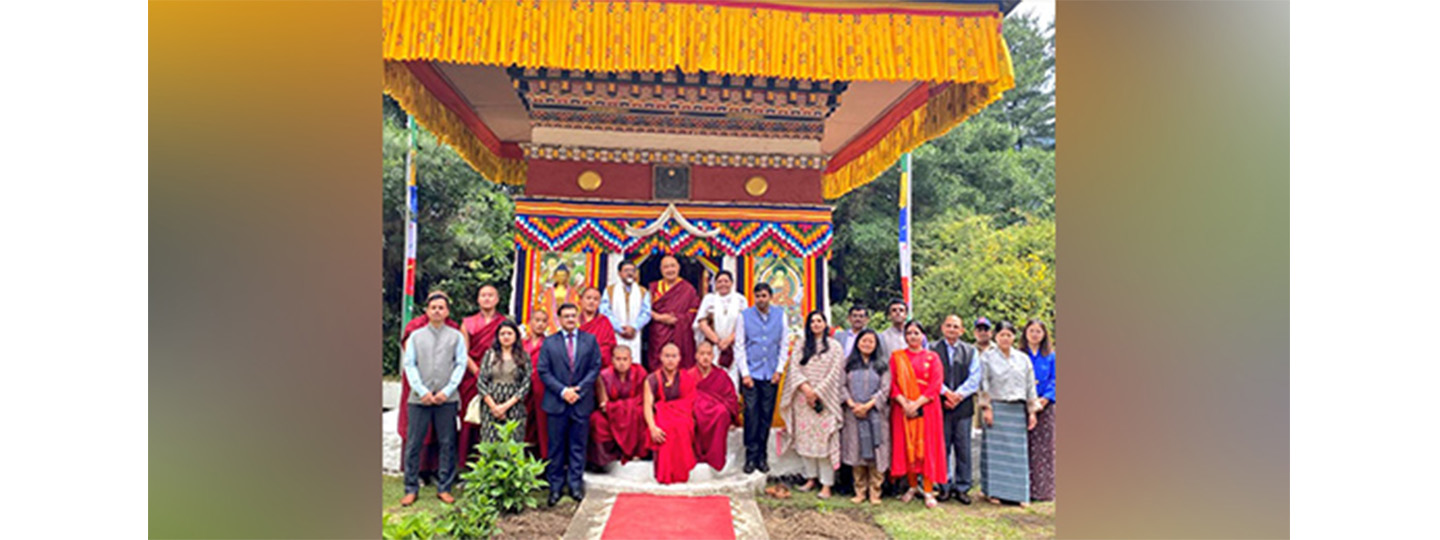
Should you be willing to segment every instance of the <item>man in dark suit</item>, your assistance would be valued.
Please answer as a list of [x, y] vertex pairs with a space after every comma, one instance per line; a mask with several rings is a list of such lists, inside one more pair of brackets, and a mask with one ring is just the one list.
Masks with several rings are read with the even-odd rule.
[[544, 393], [540, 408], [549, 416], [547, 425], [549, 440], [546, 476], [550, 489], [548, 504], [552, 506], [560, 500], [563, 488], [568, 487], [572, 498], [578, 502], [584, 499], [582, 475], [586, 457], [586, 446], [589, 433], [588, 419], [595, 406], [594, 388], [601, 366], [600, 348], [594, 335], [578, 331], [579, 312], [575, 304], [565, 303], [556, 310], [561, 329], [544, 340], [539, 353], [538, 374], [544, 386]]
[[966, 505], [971, 503], [968, 493], [972, 484], [971, 453], [971, 432], [974, 409], [973, 396], [979, 388], [981, 376], [981, 362], [974, 347], [960, 339], [964, 330], [963, 322], [958, 315], [948, 315], [941, 326], [943, 338], [932, 345], [932, 349], [942, 360], [944, 367], [944, 381], [941, 397], [944, 412], [943, 425], [943, 434], [951, 465], [948, 484], [939, 487], [939, 500], [947, 500], [952, 497]]

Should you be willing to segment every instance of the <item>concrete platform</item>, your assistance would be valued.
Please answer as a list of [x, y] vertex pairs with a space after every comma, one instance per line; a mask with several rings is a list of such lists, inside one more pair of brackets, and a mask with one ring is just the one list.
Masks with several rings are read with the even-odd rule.
[[[730, 430], [727, 439], [727, 459], [724, 467], [717, 471], [707, 464], [699, 463], [691, 472], [689, 481], [682, 484], [661, 484], [656, 482], [653, 461], [635, 461], [624, 464], [613, 463], [602, 473], [585, 472], [584, 479], [587, 489], [594, 488], [616, 493], [633, 492], [673, 495], [754, 494], [762, 492], [766, 483], [766, 475], [758, 472], [747, 474], [743, 473], [744, 456], [743, 431], [737, 428]], [[770, 478], [801, 472], [801, 464], [798, 456], [792, 451], [782, 456], [770, 456]], [[778, 431], [773, 431], [769, 448], [775, 449], [775, 437]]]

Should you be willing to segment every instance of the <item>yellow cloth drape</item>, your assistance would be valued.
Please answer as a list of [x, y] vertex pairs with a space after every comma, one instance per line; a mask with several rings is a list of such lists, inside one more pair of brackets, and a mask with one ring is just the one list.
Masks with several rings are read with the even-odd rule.
[[514, 185], [523, 185], [526, 180], [527, 166], [523, 159], [509, 159], [499, 156], [477, 138], [460, 118], [430, 93], [401, 62], [386, 61], [384, 68], [384, 92], [393, 98], [422, 125], [441, 141], [452, 148], [475, 170], [492, 182]]
[[[871, 181], [904, 153], [949, 130], [1014, 87], [1013, 67], [1001, 32], [1001, 14], [995, 5], [938, 6], [892, 2], [834, 2], [770, 1], [743, 5], [635, 0], [385, 0], [382, 4], [382, 56], [386, 61], [385, 90], [490, 180], [510, 184], [524, 184], [524, 160], [501, 158], [473, 139], [463, 123], [424, 91], [398, 61], [422, 60], [463, 64], [511, 65], [597, 71], [683, 71], [835, 81], [923, 81], [953, 84], [906, 117], [888, 134], [861, 155], [823, 176], [823, 196], [831, 200]], [[924, 7], [924, 12], [902, 11], [912, 7]]]
[[[998, 84], [1014, 77], [1008, 59], [1002, 57], [1001, 16], [995, 5], [968, 5], [917, 13], [886, 13], [883, 8], [906, 9], [907, 3], [757, 2], [751, 5], [722, 5], [694, 2], [579, 0], [385, 0], [382, 5], [382, 52], [385, 60], [431, 60], [462, 64], [512, 65], [600, 71], [661, 71], [671, 69], [832, 81], [938, 81]], [[828, 6], [848, 13], [825, 10], [805, 12], [806, 5], [816, 10]], [[790, 9], [777, 9], [779, 4], [792, 4]]]

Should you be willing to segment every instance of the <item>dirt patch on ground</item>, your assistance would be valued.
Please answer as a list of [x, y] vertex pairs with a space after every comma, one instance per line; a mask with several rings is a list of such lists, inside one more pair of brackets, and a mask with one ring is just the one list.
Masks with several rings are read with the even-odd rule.
[[493, 538], [511, 540], [542, 538], [559, 538], [563, 535], [576, 511], [577, 505], [568, 501], [552, 508], [543, 505], [539, 507], [516, 514], [501, 515], [498, 524], [502, 531]]
[[859, 509], [830, 509], [822, 512], [816, 509], [798, 508], [786, 506], [772, 507], [761, 504], [760, 508], [767, 531], [772, 538], [815, 540], [830, 539], [887, 539], [887, 535], [875, 522], [870, 513]]

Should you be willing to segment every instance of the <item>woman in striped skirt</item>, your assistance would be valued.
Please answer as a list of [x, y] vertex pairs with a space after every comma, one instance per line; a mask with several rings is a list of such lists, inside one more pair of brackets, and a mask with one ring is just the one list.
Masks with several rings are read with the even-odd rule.
[[995, 504], [1006, 501], [1026, 506], [1030, 499], [1030, 486], [1029, 459], [1027, 449], [1027, 431], [1034, 428], [1037, 420], [1032, 407], [1037, 398], [1035, 378], [1030, 358], [1014, 346], [1017, 331], [1011, 322], [1003, 321], [996, 326], [995, 337], [996, 347], [985, 352], [981, 357], [983, 367], [980, 392], [980, 405], [983, 416], [984, 432], [980, 464], [982, 492]]
[[1039, 320], [1030, 320], [1025, 326], [1023, 333], [1025, 337], [1022, 348], [1031, 361], [1036, 380], [1036, 391], [1038, 398], [1035, 405], [1037, 422], [1035, 428], [1028, 433], [1028, 450], [1030, 466], [1030, 496], [1033, 501], [1048, 501], [1054, 499], [1054, 437], [1055, 415], [1055, 355], [1047, 327]]

